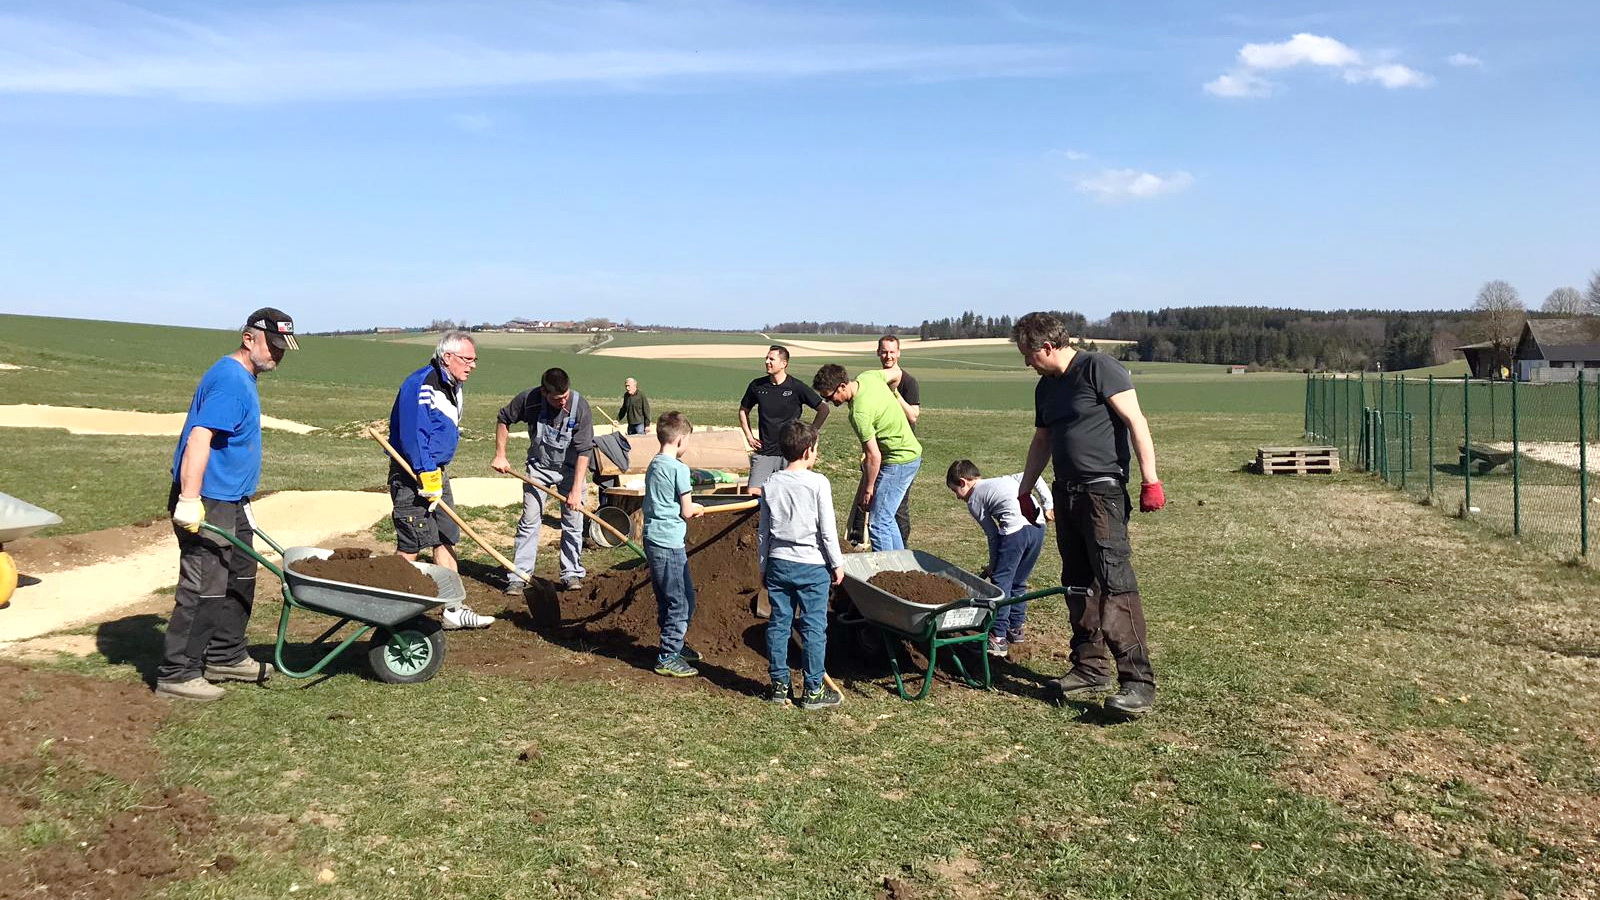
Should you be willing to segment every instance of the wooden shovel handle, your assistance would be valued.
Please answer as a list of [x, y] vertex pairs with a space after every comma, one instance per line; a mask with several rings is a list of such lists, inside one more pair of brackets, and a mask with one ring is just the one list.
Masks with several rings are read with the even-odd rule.
[[759, 507], [759, 500], [752, 499], [747, 501], [727, 504], [705, 505], [702, 515], [706, 515], [754, 510]]
[[[520, 581], [526, 583], [531, 581], [531, 576], [517, 568], [514, 564], [491, 546], [464, 520], [451, 507], [441, 499], [436, 506], [455, 522], [462, 532], [484, 549], [486, 553]], [[369, 428], [365, 433], [381, 445], [391, 458], [416, 482], [417, 476], [408, 463], [382, 435]]]
[[[624, 543], [641, 558], [646, 558], [644, 551], [630, 537], [602, 519], [592, 514], [586, 509], [580, 506], [578, 510], [583, 516], [598, 524]], [[560, 503], [564, 504], [567, 500], [556, 491], [534, 480], [525, 474], [513, 468], [506, 474], [511, 474], [530, 486], [546, 494]]]

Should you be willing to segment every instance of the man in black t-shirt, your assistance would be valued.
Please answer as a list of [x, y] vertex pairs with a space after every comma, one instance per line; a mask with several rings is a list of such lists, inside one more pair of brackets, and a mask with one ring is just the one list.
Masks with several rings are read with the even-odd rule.
[[[800, 418], [803, 406], [816, 410], [812, 426], [820, 430], [827, 417], [829, 408], [809, 385], [788, 376], [789, 351], [781, 345], [771, 345], [765, 359], [766, 375], [753, 380], [749, 384], [740, 403], [739, 422], [752, 453], [748, 487], [750, 493], [759, 495], [766, 479], [787, 465], [779, 444], [778, 436], [783, 426]], [[753, 407], [759, 411], [759, 438], [751, 426], [750, 411]]]
[[1055, 315], [1035, 311], [1018, 320], [1011, 335], [1026, 363], [1041, 375], [1035, 391], [1035, 433], [1029, 448], [1017, 499], [1025, 517], [1035, 517], [1030, 494], [1047, 461], [1053, 462], [1057, 544], [1063, 563], [1062, 585], [1093, 588], [1089, 597], [1067, 597], [1072, 630], [1070, 671], [1051, 685], [1063, 698], [1076, 699], [1116, 691], [1104, 704], [1106, 711], [1134, 719], [1152, 710], [1156, 685], [1149, 658], [1142, 602], [1131, 561], [1127, 522], [1131, 506], [1126, 490], [1131, 456], [1137, 458], [1142, 479], [1140, 511], [1157, 511], [1165, 505], [1164, 489], [1157, 475], [1153, 443], [1128, 372], [1121, 364], [1103, 354], [1073, 349], [1065, 323]]
[[[882, 368], [891, 373], [898, 372], [898, 383], [891, 374], [891, 385], [914, 433], [920, 414], [920, 387], [916, 378], [899, 367], [901, 341], [897, 335], [887, 334], [879, 338], [876, 351]], [[859, 503], [851, 504], [851, 511], [847, 525], [847, 542], [854, 545], [865, 544], [866, 521], [864, 512]], [[909, 513], [910, 493], [908, 489], [896, 511], [895, 520], [903, 542], [908, 545], [911, 526]]]

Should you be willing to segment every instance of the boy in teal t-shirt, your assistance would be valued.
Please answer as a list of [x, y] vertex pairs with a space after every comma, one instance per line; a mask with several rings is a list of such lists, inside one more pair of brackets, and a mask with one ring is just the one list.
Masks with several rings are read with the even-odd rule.
[[683, 678], [699, 674], [690, 664], [701, 657], [684, 642], [696, 599], [686, 552], [687, 519], [700, 515], [705, 507], [691, 501], [691, 471], [681, 460], [684, 439], [692, 432], [692, 425], [682, 413], [674, 411], [661, 415], [655, 427], [660, 449], [647, 468], [643, 504], [643, 539], [652, 585], [657, 599], [660, 644], [655, 673]]

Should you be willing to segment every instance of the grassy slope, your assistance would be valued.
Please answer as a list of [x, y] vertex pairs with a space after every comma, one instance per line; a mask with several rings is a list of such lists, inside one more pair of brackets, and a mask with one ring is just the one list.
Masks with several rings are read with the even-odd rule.
[[[1600, 771], [1593, 760], [1600, 700], [1590, 649], [1600, 643], [1593, 578], [1446, 519], [1362, 478], [1260, 479], [1237, 471], [1256, 444], [1292, 442], [1300, 429], [1298, 380], [1185, 378], [1154, 372], [1139, 376], [1173, 503], [1163, 514], [1135, 518], [1134, 542], [1162, 684], [1160, 712], [1144, 723], [1106, 728], [1079, 708], [1055, 709], [1016, 689], [1064, 670], [1065, 615], [1056, 601], [1032, 609], [1036, 661], [990, 695], [941, 683], [925, 704], [906, 704], [862, 683], [841, 710], [814, 717], [728, 696], [670, 692], [605, 680], [532, 685], [450, 669], [426, 686], [392, 688], [346, 674], [318, 684], [232, 690], [227, 703], [180, 708], [164, 733], [171, 778], [207, 791], [232, 829], [212, 843], [241, 861], [234, 872], [164, 889], [166, 898], [280, 897], [327, 865], [339, 878], [316, 895], [383, 900], [427, 893], [457, 897], [551, 896], [872, 897], [886, 875], [932, 897], [1494, 897], [1592, 893], [1592, 813], [1600, 807]], [[48, 322], [0, 320], [0, 357], [44, 366], [18, 383], [30, 399], [178, 409], [224, 335], [84, 327], [92, 342], [55, 338]], [[998, 409], [930, 407], [924, 430], [928, 464], [914, 491], [915, 544], [973, 569], [981, 564], [979, 533], [937, 477], [949, 459], [968, 455], [993, 474], [1018, 469], [1029, 426], [1025, 372], [972, 393]], [[383, 415], [394, 382], [421, 358], [416, 348], [316, 342], [263, 386], [269, 408], [328, 425]], [[7, 433], [8, 448], [34, 468], [0, 469], [0, 490], [75, 482], [130, 495], [159, 486], [169, 439], [21, 439]], [[364, 443], [349, 438], [271, 436], [268, 477], [276, 486], [376, 483], [382, 472]], [[726, 416], [746, 369], [663, 364], [659, 375], [716, 373], [715, 386], [678, 399], [700, 421]], [[823, 471], [848, 486], [854, 451], [845, 428], [825, 432]], [[29, 827], [0, 830], [0, 848], [63, 839], [47, 805]], [[477, 396], [510, 390], [512, 359], [488, 351]], [[93, 658], [79, 666], [106, 677], [131, 678], [129, 667]], [[254, 636], [267, 641], [274, 603], [264, 597]], [[495, 403], [468, 407], [479, 429]], [[1035, 583], [1049, 579], [1055, 554], [1047, 550]]]

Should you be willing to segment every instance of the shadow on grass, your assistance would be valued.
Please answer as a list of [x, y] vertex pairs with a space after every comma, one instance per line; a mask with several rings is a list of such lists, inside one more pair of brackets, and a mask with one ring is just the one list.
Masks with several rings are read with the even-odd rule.
[[131, 666], [147, 684], [153, 686], [157, 669], [163, 656], [166, 616], [146, 613], [119, 618], [100, 624], [95, 633], [97, 651], [113, 666]]

